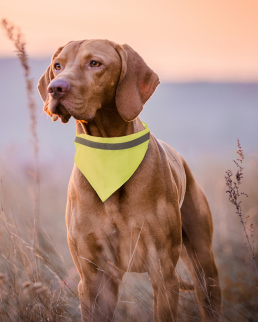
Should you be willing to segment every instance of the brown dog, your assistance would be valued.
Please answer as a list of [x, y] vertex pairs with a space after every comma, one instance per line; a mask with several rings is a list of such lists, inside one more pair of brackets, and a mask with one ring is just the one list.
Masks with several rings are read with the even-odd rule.
[[[174, 270], [180, 255], [191, 273], [204, 317], [208, 320], [217, 321], [221, 308], [221, 293], [217, 269], [212, 250], [212, 238], [213, 230], [211, 213], [204, 193], [195, 180], [185, 161], [171, 148], [151, 135], [147, 152], [141, 164], [130, 179], [103, 203], [85, 177], [75, 165], [69, 182], [66, 217], [68, 241], [72, 256], [81, 278], [79, 289], [83, 321], [113, 321], [119, 294], [119, 284], [125, 272], [148, 272], [153, 290], [154, 306], [153, 315], [154, 321], [175, 321], [177, 316], [177, 308], [179, 293], [179, 282]], [[65, 124], [72, 115], [76, 120], [77, 132], [99, 137], [119, 137], [136, 133], [144, 129], [138, 116], [159, 83], [158, 77], [135, 51], [127, 45], [121, 46], [107, 40], [85, 40], [71, 42], [57, 50], [52, 59], [52, 63], [39, 81], [38, 89], [45, 104], [43, 109], [55, 120], [60, 119]], [[184, 247], [181, 251], [183, 241]]]

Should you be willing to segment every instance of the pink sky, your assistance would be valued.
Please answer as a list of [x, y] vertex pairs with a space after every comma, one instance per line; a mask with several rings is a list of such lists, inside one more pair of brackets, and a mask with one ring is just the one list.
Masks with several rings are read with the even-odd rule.
[[[51, 55], [57, 48], [71, 40], [94, 38], [107, 38], [121, 44], [126, 43], [133, 47], [160, 76], [162, 80], [180, 81], [195, 80], [248, 81], [258, 80], [258, 0], [252, 0], [110, 0], [72, 0], [68, 1], [52, 0], [1, 0], [0, 7], [0, 18], [5, 18], [19, 26], [26, 36], [27, 50], [31, 57], [46, 57]], [[0, 57], [14, 56], [13, 46], [5, 36], [3, 29], [0, 29]]]

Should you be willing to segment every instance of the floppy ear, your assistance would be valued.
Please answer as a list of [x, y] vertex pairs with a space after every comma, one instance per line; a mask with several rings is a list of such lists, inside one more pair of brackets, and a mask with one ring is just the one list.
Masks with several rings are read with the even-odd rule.
[[[49, 100], [49, 94], [47, 90], [47, 88], [49, 84], [54, 77], [54, 76], [51, 65], [50, 65], [45, 72], [41, 77], [38, 83], [38, 90], [42, 99], [44, 103], [44, 105], [43, 109], [46, 113], [50, 115], [53, 121], [56, 121], [58, 118], [58, 116], [51, 113], [48, 108]], [[65, 47], [63, 46], [64, 47], [59, 47], [58, 49], [53, 56], [51, 60], [52, 61], [55, 59], [62, 50]]]
[[119, 113], [122, 118], [126, 121], [132, 121], [139, 115], [143, 108], [143, 106], [153, 93], [160, 82], [158, 77], [156, 73], [150, 69], [138, 53], [134, 51], [131, 47], [125, 44], [121, 46], [116, 44], [115, 48], [119, 55], [122, 63], [121, 70], [120, 78], [117, 86], [116, 95], [116, 105]]

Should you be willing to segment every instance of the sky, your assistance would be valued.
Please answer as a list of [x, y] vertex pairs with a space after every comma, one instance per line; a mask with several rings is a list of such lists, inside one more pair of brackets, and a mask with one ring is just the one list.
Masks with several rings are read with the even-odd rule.
[[[258, 81], [258, 0], [129, 0], [61, 0], [0, 0], [0, 19], [5, 18], [20, 27], [25, 36], [29, 56], [35, 58], [43, 58], [50, 57], [58, 47], [63, 45], [72, 40], [103, 38], [112, 40], [120, 44], [127, 43], [139, 53], [153, 70], [157, 72], [161, 79], [167, 81], [192, 81], [196, 80], [221, 81]], [[14, 56], [14, 47], [5, 35], [3, 28], [0, 28], [0, 58]]]

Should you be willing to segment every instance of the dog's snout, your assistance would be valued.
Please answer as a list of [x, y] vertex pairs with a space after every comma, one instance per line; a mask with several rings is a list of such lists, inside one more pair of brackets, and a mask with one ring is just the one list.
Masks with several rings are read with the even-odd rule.
[[64, 94], [69, 91], [70, 87], [70, 84], [66, 81], [62, 79], [56, 79], [51, 82], [48, 87], [48, 94], [49, 92], [51, 96], [56, 97], [60, 97]]

